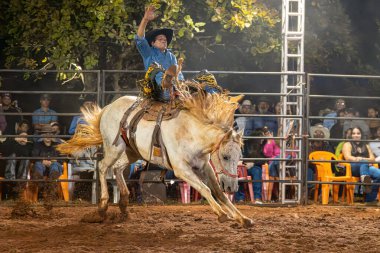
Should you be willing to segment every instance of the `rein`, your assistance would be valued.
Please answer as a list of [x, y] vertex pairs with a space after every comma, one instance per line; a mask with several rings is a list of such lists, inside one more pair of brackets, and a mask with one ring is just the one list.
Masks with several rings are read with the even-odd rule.
[[[216, 166], [213, 163], [211, 159], [210, 158], [210, 162], [209, 160], [211, 167], [212, 167], [217, 179], [219, 180], [218, 174], [223, 174], [232, 178], [238, 178], [238, 174], [232, 174], [229, 172], [224, 168], [223, 168], [219, 171], [216, 170]], [[217, 151], [218, 151], [217, 155], [219, 163], [220, 164], [222, 164], [219, 153], [220, 147], [221, 145], [228, 133], [224, 135], [211, 153], [211, 155]]]

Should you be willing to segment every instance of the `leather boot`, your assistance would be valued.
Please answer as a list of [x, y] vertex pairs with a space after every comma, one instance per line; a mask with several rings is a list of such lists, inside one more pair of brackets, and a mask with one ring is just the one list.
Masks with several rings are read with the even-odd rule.
[[166, 89], [172, 87], [174, 78], [176, 78], [177, 70], [177, 66], [175, 65], [171, 65], [165, 72], [162, 79], [162, 88]]

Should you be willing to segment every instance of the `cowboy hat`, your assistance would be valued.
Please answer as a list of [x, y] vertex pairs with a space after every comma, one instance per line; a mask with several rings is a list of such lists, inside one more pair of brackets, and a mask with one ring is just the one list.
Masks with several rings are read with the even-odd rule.
[[156, 36], [161, 35], [165, 35], [165, 36], [167, 40], [167, 45], [169, 45], [172, 39], [173, 35], [173, 30], [168, 28], [164, 28], [160, 29], [155, 29], [146, 33], [145, 36], [146, 39], [149, 45], [153, 42]]
[[325, 127], [321, 124], [317, 124], [317, 125], [310, 127], [310, 133], [312, 138], [317, 138], [315, 137], [314, 137], [317, 132], [318, 131], [322, 132], [324, 136], [323, 138], [327, 139], [330, 138], [330, 133], [328, 129], [328, 128]]
[[41, 130], [39, 130], [39, 133], [42, 134], [50, 134], [54, 132], [52, 126], [50, 125], [46, 125], [42, 126]]

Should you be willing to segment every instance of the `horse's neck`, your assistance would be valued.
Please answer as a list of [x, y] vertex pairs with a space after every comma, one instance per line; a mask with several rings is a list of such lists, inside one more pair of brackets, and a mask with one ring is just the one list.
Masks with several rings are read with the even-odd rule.
[[187, 129], [192, 132], [192, 136], [198, 140], [202, 140], [205, 146], [212, 147], [216, 145], [221, 139], [225, 135], [225, 131], [220, 128], [217, 127], [209, 124], [206, 124], [189, 115], [189, 118], [185, 120]]

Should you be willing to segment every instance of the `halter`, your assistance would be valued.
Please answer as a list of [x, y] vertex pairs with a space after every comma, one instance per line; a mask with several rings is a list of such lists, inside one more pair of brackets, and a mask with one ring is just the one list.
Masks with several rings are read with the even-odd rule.
[[[212, 167], [217, 179], [219, 180], [218, 174], [223, 174], [232, 178], [238, 178], [238, 174], [232, 174], [229, 172], [224, 168], [223, 168], [219, 171], [216, 170], [216, 166], [213, 163], [211, 159], [210, 158], [210, 162], [209, 160], [211, 167]], [[215, 147], [211, 153], [211, 155], [217, 151], [218, 151], [218, 153], [217, 155], [219, 163], [222, 164], [219, 153], [219, 151], [221, 144], [227, 136], [228, 132], [221, 138], [221, 139], [219, 142]]]

